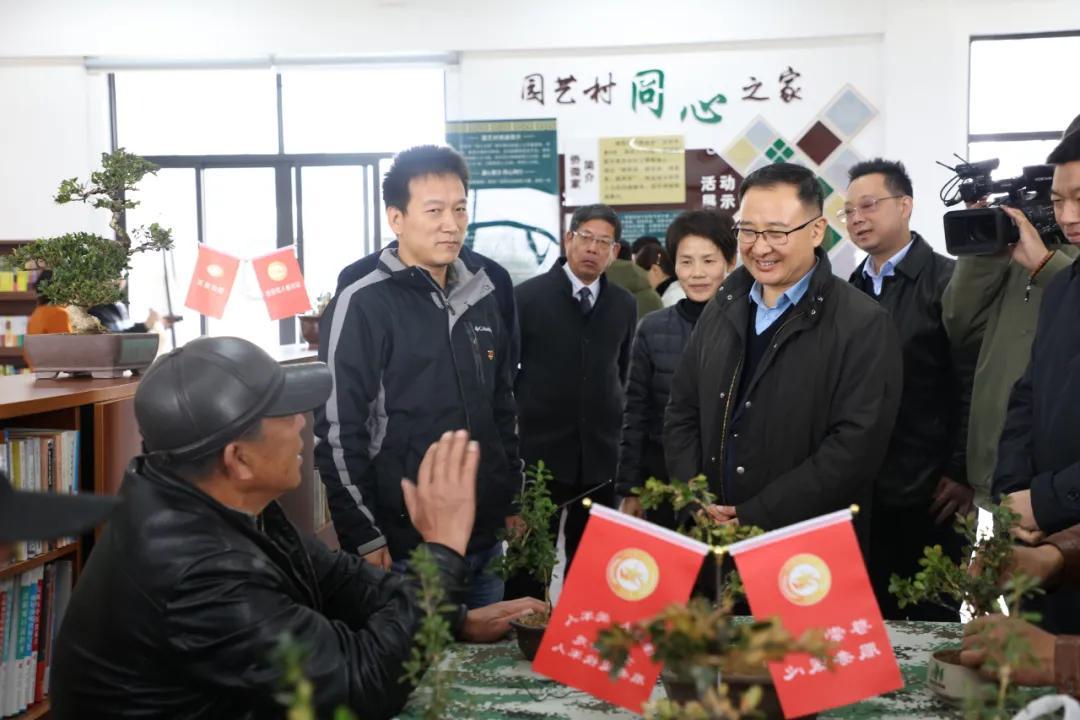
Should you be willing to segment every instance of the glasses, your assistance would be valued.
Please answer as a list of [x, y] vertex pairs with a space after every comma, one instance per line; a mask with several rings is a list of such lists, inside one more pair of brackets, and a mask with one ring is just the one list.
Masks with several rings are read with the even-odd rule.
[[769, 230], [759, 231], [749, 227], [736, 226], [735, 231], [739, 242], [746, 246], [751, 246], [756, 243], [758, 236], [762, 236], [770, 246], [775, 247], [786, 245], [791, 234], [800, 231], [823, 217], [819, 215], [790, 230]]
[[905, 195], [894, 195], [877, 198], [869, 198], [864, 200], [854, 207], [846, 206], [837, 212], [836, 216], [841, 223], [848, 223], [857, 211], [863, 216], [874, 213], [878, 205], [881, 201], [906, 197]]
[[572, 231], [572, 234], [578, 237], [587, 245], [595, 243], [603, 248], [611, 248], [615, 241], [614, 237], [608, 236], [600, 236], [594, 235], [590, 232], [586, 231]]

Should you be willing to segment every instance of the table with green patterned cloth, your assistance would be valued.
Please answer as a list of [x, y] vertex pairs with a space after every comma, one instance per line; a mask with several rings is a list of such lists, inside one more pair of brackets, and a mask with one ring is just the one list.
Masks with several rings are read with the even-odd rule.
[[[488, 719], [553, 720], [559, 719], [586, 720], [620, 718], [628, 720], [639, 716], [533, 673], [512, 639], [491, 645], [456, 644], [451, 650], [445, 666], [451, 674], [454, 699], [464, 704], [453, 712], [454, 720]], [[889, 634], [906, 686], [901, 690], [821, 714], [821, 718], [858, 719], [905, 718], [923, 720], [958, 717], [959, 713], [936, 699], [925, 685], [926, 661], [930, 652], [940, 647], [958, 644], [962, 625], [955, 623], [912, 622], [887, 622]], [[400, 720], [420, 719], [427, 688], [421, 687], [400, 716]], [[652, 697], [664, 697], [664, 690], [658, 685]]]

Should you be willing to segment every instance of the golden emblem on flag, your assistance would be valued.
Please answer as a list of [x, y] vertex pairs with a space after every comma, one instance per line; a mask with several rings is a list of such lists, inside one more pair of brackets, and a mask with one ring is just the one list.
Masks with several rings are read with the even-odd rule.
[[267, 267], [267, 273], [272, 281], [279, 282], [285, 279], [288, 275], [288, 269], [285, 264], [279, 261], [272, 261]]
[[611, 590], [620, 598], [631, 601], [640, 601], [652, 594], [658, 585], [659, 577], [659, 568], [653, 557], [645, 551], [634, 548], [626, 548], [616, 553], [608, 563], [606, 575]]
[[802, 553], [793, 556], [783, 564], [779, 574], [779, 587], [785, 598], [795, 605], [806, 606], [814, 605], [826, 597], [831, 587], [831, 573], [826, 563], [818, 556], [807, 553]]

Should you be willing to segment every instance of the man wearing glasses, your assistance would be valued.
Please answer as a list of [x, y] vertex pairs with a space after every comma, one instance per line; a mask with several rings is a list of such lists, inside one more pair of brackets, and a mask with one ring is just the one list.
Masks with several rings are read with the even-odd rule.
[[[614, 506], [613, 478], [616, 470], [626, 382], [637, 315], [636, 302], [628, 292], [608, 281], [605, 272], [617, 253], [622, 223], [610, 207], [599, 204], [580, 207], [573, 215], [564, 241], [565, 255], [548, 272], [524, 282], [515, 289], [521, 330], [521, 364], [514, 389], [518, 404], [522, 456], [529, 466], [542, 460], [553, 474], [552, 497], [559, 505], [587, 492], [597, 502]], [[587, 519], [587, 511], [575, 500], [565, 508], [565, 551], [568, 569]]]
[[951, 527], [956, 513], [966, 514], [972, 511], [974, 491], [966, 482], [965, 462], [966, 428], [961, 386], [942, 319], [941, 300], [956, 262], [937, 253], [909, 226], [913, 205], [913, 187], [903, 164], [875, 158], [850, 168], [847, 201], [838, 214], [852, 241], [869, 255], [850, 276], [850, 282], [890, 312], [902, 344], [904, 381], [899, 412], [884, 464], [876, 480], [869, 571], [885, 619], [957, 620], [959, 607], [951, 611], [928, 603], [901, 610], [888, 589], [890, 574], [911, 575], [920, 569], [918, 562], [925, 546], [940, 545], [948, 556], [958, 560], [964, 541]]
[[686, 479], [704, 473], [720, 501], [707, 509], [717, 521], [773, 529], [857, 503], [863, 508], [854, 522], [865, 551], [869, 538], [873, 483], [885, 454], [898, 409], [901, 387], [900, 349], [896, 331], [886, 311], [865, 295], [833, 275], [827, 253], [820, 248], [827, 224], [822, 214], [822, 191], [812, 171], [794, 164], [779, 163], [756, 170], [745, 179], [740, 190], [741, 209], [736, 229], [743, 266], [732, 273], [702, 314], [674, 376], [666, 417], [664, 442], [670, 478]]

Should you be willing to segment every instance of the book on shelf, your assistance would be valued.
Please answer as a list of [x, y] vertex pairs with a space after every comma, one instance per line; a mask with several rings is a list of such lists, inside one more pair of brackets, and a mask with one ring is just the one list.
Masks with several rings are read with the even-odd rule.
[[[0, 467], [10, 479], [15, 490], [74, 494], [79, 492], [79, 432], [71, 430], [27, 429], [7, 428], [0, 434]], [[57, 549], [73, 542], [75, 538], [61, 538], [48, 541], [31, 541], [16, 543], [14, 560], [22, 561]]]
[[7, 717], [23, 712], [31, 706], [44, 700], [48, 696], [50, 672], [56, 633], [71, 596], [73, 576], [72, 560], [62, 559], [0, 581], [0, 717]]
[[29, 374], [34, 371], [28, 367], [6, 364], [0, 364], [0, 376], [9, 376], [23, 374]]
[[25, 337], [27, 333], [29, 316], [16, 316], [6, 315], [0, 317], [0, 347], [23, 347], [25, 343]]
[[6, 270], [0, 272], [0, 292], [27, 292], [36, 280], [36, 273], [24, 270]]

